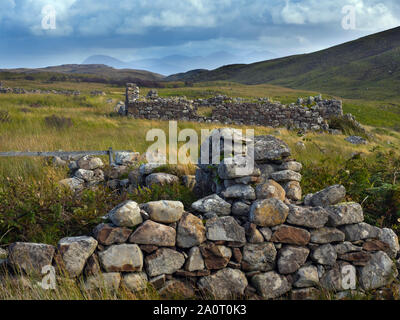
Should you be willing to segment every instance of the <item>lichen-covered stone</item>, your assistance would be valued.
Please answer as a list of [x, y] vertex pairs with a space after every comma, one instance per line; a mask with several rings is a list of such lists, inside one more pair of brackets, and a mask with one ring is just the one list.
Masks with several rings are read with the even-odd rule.
[[285, 222], [289, 213], [289, 207], [281, 201], [274, 198], [269, 198], [271, 199], [259, 200], [254, 202], [251, 207], [249, 216], [250, 222], [262, 227], [270, 227], [279, 225]]

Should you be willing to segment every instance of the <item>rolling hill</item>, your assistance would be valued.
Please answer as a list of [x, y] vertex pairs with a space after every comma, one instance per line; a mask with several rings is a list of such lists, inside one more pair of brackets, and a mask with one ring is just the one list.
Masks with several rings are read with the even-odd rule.
[[44, 74], [42, 73], [50, 74], [81, 75], [91, 76], [103, 79], [112, 80], [135, 79], [147, 81], [160, 81], [164, 79], [163, 75], [142, 70], [128, 69], [117, 69], [101, 64], [65, 64], [67, 65], [53, 66], [35, 69], [22, 68], [16, 69], [0, 69], [0, 72], [23, 74], [27, 75], [38, 74]]
[[224, 80], [237, 82], [245, 84], [260, 84], [265, 83], [283, 86], [291, 88], [311, 90], [338, 95], [349, 98], [363, 98], [368, 97], [376, 99], [398, 98], [400, 94], [400, 27], [378, 33], [313, 53], [292, 56], [250, 64], [227, 65], [211, 71], [197, 70], [186, 73], [178, 74], [167, 77], [166, 80], [173, 81], [195, 81], [193, 82]]

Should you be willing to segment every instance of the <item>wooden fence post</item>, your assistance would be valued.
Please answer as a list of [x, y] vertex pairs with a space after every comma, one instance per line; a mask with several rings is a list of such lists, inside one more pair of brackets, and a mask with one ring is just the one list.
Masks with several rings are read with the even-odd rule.
[[110, 147], [108, 152], [109, 154], [109, 163], [111, 166], [114, 162], [113, 157], [113, 151], [112, 147]]

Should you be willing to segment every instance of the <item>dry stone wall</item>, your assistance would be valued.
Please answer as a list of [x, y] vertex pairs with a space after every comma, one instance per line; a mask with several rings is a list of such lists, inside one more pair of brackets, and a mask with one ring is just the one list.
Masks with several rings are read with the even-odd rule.
[[[246, 174], [237, 172], [248, 160], [247, 152], [213, 165], [198, 165], [195, 188], [200, 198], [186, 209], [180, 201], [158, 201], [141, 204], [131, 201], [121, 203], [104, 217], [105, 221], [94, 229], [91, 235], [61, 239], [56, 247], [44, 244], [16, 243], [9, 246], [7, 252], [1, 252], [1, 264], [13, 272], [20, 269], [23, 273], [40, 272], [42, 267], [51, 264], [65, 271], [64, 275], [74, 279], [83, 279], [82, 290], [94, 290], [105, 285], [112, 290], [123, 286], [134, 292], [145, 290], [150, 284], [163, 296], [180, 295], [186, 298], [201, 298], [208, 297], [220, 299], [238, 298], [267, 299], [318, 299], [321, 287], [334, 293], [338, 299], [355, 293], [363, 295], [373, 290], [379, 293], [392, 292], [396, 285], [394, 281], [398, 275], [395, 260], [399, 258], [399, 240], [392, 230], [379, 228], [365, 223], [362, 205], [346, 201], [346, 189], [339, 184], [303, 198], [300, 185], [302, 165], [291, 158], [291, 152], [286, 143], [272, 136], [254, 137], [254, 146], [256, 166], [253, 171]], [[228, 136], [232, 136], [234, 129], [225, 128], [212, 131], [210, 141], [217, 134], [220, 140], [219, 150], [222, 154], [233, 147], [224, 143]], [[89, 170], [99, 167], [99, 162], [86, 158], [78, 161], [80, 167]], [[140, 175], [147, 181], [155, 167], [149, 164], [140, 166]], [[120, 155], [120, 164], [125, 160], [134, 161], [132, 155]], [[246, 148], [250, 141], [237, 133]], [[212, 154], [210, 146], [202, 144], [203, 151]], [[162, 183], [178, 183], [166, 178]], [[353, 274], [355, 279], [346, 279]]]
[[[135, 118], [163, 120], [175, 120], [222, 123], [226, 124], [249, 125], [256, 125], [276, 127], [284, 127], [317, 130], [329, 130], [327, 120], [333, 116], [343, 116], [342, 102], [338, 100], [323, 100], [320, 96], [314, 97], [307, 102], [308, 106], [302, 105], [303, 99], [296, 104], [285, 105], [275, 102], [271, 102], [267, 99], [261, 99], [256, 103], [244, 102], [239, 98], [232, 99], [225, 96], [219, 96], [208, 99], [188, 100], [184, 98], [159, 98], [156, 92], [152, 91], [145, 100], [139, 98], [139, 88], [133, 84], [128, 84], [126, 98], [126, 106], [121, 113]], [[212, 107], [212, 114], [208, 117], [199, 115], [198, 110], [203, 107]]]

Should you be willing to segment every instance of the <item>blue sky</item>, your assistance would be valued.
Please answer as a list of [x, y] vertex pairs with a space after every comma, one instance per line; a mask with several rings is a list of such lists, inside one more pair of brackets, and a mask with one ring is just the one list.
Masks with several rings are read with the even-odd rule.
[[[0, 0], [1, 7], [0, 18], [0, 68], [21, 67], [36, 67], [72, 63], [80, 63], [92, 55], [108, 55], [124, 61], [161, 57], [175, 54], [191, 56], [205, 56], [218, 51], [224, 51], [239, 57], [237, 62], [250, 62], [268, 55], [279, 56], [311, 52], [373, 33], [395, 27], [400, 25], [400, 1], [396, 0], [206, 0], [58, 0]], [[353, 30], [343, 30], [341, 22], [343, 18], [342, 8], [348, 4], [354, 7], [357, 27]], [[42, 29], [43, 9], [47, 5], [53, 5], [56, 15], [56, 29], [46, 30]]]

